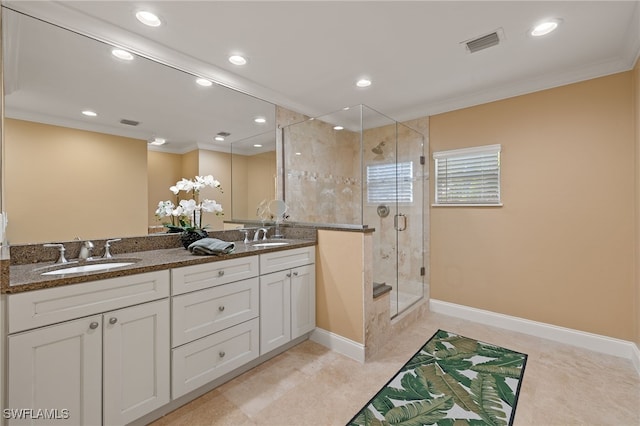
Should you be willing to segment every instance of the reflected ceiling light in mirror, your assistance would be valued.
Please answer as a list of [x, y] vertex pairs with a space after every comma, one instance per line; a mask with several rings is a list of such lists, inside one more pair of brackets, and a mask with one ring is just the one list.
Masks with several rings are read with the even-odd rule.
[[157, 146], [162, 145], [166, 143], [166, 139], [162, 138], [155, 137], [150, 141], [149, 142], [150, 145], [155, 145]]
[[295, 152], [296, 157], [297, 156], [301, 156], [303, 154], [300, 152]]
[[218, 132], [216, 136], [215, 135], [214, 140], [219, 141], [224, 141], [226, 137], [230, 136], [230, 133], [221, 131], [222, 132]]
[[246, 58], [242, 56], [238, 55], [233, 55], [228, 58], [229, 62], [235, 65], [241, 66], [246, 64], [247, 62]]
[[116, 48], [112, 50], [112, 55], [119, 59], [127, 61], [133, 60], [134, 58], [133, 54], [125, 50]]
[[372, 84], [371, 80], [366, 78], [362, 78], [357, 81], [356, 84], [357, 87], [362, 88], [368, 87]]
[[258, 124], [264, 124], [266, 123], [266, 119], [263, 117], [256, 117], [255, 119], [254, 117], [254, 122]]
[[342, 130], [345, 128], [342, 126], [334, 126], [333, 129], [336, 130]]
[[91, 110], [86, 110], [82, 111], [82, 114], [89, 117], [96, 117], [97, 115], [97, 113]]
[[260, 148], [264, 145], [260, 144], [254, 144], [253, 147], [258, 148]]
[[538, 23], [530, 32], [531, 36], [538, 37], [546, 35], [557, 29], [561, 21], [560, 19], [551, 19]]
[[196, 81], [197, 84], [204, 87], [209, 87], [213, 85], [213, 81], [212, 83], [210, 80], [203, 78], [197, 78]]
[[145, 25], [152, 27], [159, 27], [162, 23], [158, 16], [148, 11], [138, 11], [135, 16], [138, 20]]

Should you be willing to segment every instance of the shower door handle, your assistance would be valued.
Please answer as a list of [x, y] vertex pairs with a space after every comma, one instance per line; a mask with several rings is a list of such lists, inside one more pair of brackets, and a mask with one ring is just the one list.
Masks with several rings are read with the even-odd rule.
[[406, 215], [402, 214], [396, 214], [394, 217], [394, 226], [395, 230], [399, 231], [403, 231], [406, 230], [407, 226], [407, 219]]

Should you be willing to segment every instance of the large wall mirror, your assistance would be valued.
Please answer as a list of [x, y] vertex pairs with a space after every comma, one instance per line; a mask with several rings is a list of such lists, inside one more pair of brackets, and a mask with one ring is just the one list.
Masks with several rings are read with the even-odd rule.
[[[182, 178], [211, 174], [222, 183], [223, 193], [207, 187], [200, 196], [215, 199], [224, 207], [224, 217], [206, 213], [202, 221], [213, 230], [223, 229], [225, 220], [254, 219], [257, 203], [275, 196], [275, 105], [218, 84], [201, 85], [196, 82], [197, 76], [134, 54], [115, 56], [113, 46], [3, 7], [2, 25], [3, 63], [5, 100], [3, 209], [8, 213], [8, 241], [13, 244], [146, 235], [162, 228], [163, 220], [154, 215], [159, 201], [176, 199], [168, 188]], [[149, 145], [156, 139], [165, 139], [164, 145]]]

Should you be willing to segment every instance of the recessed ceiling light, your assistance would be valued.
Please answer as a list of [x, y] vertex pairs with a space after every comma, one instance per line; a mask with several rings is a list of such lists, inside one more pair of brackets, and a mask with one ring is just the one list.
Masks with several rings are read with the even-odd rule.
[[556, 19], [552, 19], [554, 20], [549, 20], [542, 22], [538, 24], [531, 30], [530, 34], [535, 37], [543, 36], [548, 34], [557, 29], [558, 25], [560, 24], [560, 20]]
[[125, 50], [121, 49], [113, 49], [112, 52], [113, 56], [117, 57], [119, 59], [125, 60], [130, 61], [128, 60], [133, 60], [134, 58], [133, 54]]
[[153, 27], [157, 27], [161, 25], [161, 21], [158, 16], [148, 11], [138, 11], [135, 16], [138, 20], [145, 25]]
[[370, 86], [372, 84], [371, 80], [364, 78], [357, 81], [356, 84], [358, 87], [363, 88]]
[[244, 56], [237, 55], [233, 55], [228, 58], [229, 62], [230, 62], [235, 65], [245, 65], [247, 62], [246, 58], [242, 57]]
[[259, 148], [263, 146], [262, 144], [254, 144], [253, 147]]
[[300, 156], [303, 154], [300, 152], [296, 152], [295, 154], [296, 156]]
[[97, 113], [93, 111], [89, 110], [86, 110], [82, 111], [82, 114], [86, 116], [92, 117], [96, 117], [97, 115]]
[[262, 124], [266, 123], [266, 119], [263, 117], [256, 117], [254, 120], [254, 122], [258, 124]]
[[215, 139], [217, 141], [223, 141], [226, 139], [222, 136], [215, 136], [214, 140]]
[[166, 139], [162, 138], [155, 137], [148, 143], [151, 145], [155, 145], [157, 146], [162, 145], [166, 143]]
[[345, 128], [342, 126], [334, 126], [333, 129], [336, 130], [342, 130]]
[[196, 81], [196, 83], [202, 86], [207, 87], [212, 86], [213, 83], [210, 80], [202, 78], [197, 78]]

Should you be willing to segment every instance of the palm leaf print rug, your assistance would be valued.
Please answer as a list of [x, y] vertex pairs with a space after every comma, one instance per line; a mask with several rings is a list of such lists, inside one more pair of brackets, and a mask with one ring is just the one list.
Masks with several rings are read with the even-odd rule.
[[451, 426], [466, 425], [476, 426], [485, 425], [512, 425], [518, 396], [528, 355], [438, 329], [434, 335], [368, 403], [363, 409], [350, 420], [348, 426], [375, 426], [398, 425], [414, 426], [425, 425]]

